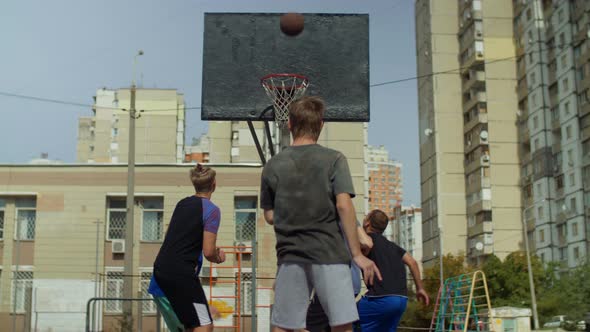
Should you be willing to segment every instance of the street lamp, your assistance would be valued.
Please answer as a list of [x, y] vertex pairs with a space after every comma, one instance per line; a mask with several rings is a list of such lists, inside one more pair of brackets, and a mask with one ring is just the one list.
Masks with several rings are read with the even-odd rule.
[[[135, 77], [137, 58], [145, 53], [140, 49], [134, 57], [133, 64], [133, 76], [130, 91], [129, 128], [128, 157], [128, 172], [126, 207], [125, 247], [124, 262], [123, 294], [125, 298], [134, 298], [133, 275], [134, 225], [134, 205], [135, 175], [135, 120], [137, 119], [135, 105], [136, 92]], [[132, 302], [124, 302], [123, 309], [125, 317], [132, 317], [133, 307]]]
[[523, 209], [522, 221], [523, 227], [523, 235], [525, 244], [528, 272], [530, 291], [532, 311], [533, 313], [533, 329], [536, 330], [539, 328], [539, 322], [537, 310], [537, 306], [534, 281], [530, 255], [530, 250], [528, 240], [527, 228], [526, 221], [526, 212], [532, 208], [536, 206], [537, 203], [541, 203], [545, 201], [545, 199], [540, 199], [542, 200], [535, 201], [530, 207]]

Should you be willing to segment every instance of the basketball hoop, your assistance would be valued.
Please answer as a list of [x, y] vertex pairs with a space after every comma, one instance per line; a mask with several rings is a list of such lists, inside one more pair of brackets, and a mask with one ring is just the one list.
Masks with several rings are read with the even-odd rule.
[[289, 117], [289, 107], [292, 101], [304, 95], [305, 92], [308, 86], [308, 80], [305, 76], [297, 74], [282, 73], [280, 74], [270, 74], [261, 78], [261, 83], [264, 88], [267, 96], [273, 101], [275, 122], [279, 124], [280, 127], [285, 128]]

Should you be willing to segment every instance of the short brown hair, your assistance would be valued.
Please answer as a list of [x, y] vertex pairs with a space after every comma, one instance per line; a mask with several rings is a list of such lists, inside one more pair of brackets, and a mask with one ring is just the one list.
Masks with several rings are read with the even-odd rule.
[[381, 210], [376, 209], [370, 212], [369, 212], [368, 216], [367, 216], [370, 223], [371, 228], [380, 233], [384, 232], [389, 222], [389, 217]]
[[306, 137], [313, 138], [314, 140], [318, 140], [322, 127], [322, 123], [325, 110], [325, 105], [323, 100], [318, 97], [307, 96], [298, 99], [292, 102], [289, 108], [289, 119], [291, 126], [291, 130], [294, 140], [295, 138]]
[[193, 185], [197, 193], [206, 193], [212, 191], [215, 180], [216, 175], [216, 171], [209, 167], [204, 166], [198, 163], [190, 172], [190, 178]]

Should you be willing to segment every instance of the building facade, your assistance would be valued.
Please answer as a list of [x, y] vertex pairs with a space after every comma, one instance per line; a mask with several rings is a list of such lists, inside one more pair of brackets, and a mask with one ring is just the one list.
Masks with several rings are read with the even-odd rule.
[[[145, 89], [141, 88], [136, 90], [136, 108], [138, 116], [136, 120], [136, 162], [143, 163], [182, 163], [184, 158], [185, 116], [184, 96], [173, 89]], [[77, 161], [81, 163], [125, 163], [128, 157], [129, 127], [129, 113], [125, 110], [130, 108], [130, 89], [111, 90], [104, 88], [98, 90], [94, 99], [93, 116], [80, 118], [78, 128]]]
[[210, 146], [210, 142], [208, 134], [203, 134], [197, 139], [193, 138], [192, 146], [185, 146], [185, 155], [184, 162], [192, 162], [207, 163], [209, 162]]
[[[126, 214], [125, 203], [127, 169], [125, 165], [101, 164], [73, 165], [26, 165], [0, 166], [0, 313], [0, 331], [12, 330], [12, 318], [16, 317], [16, 328], [36, 326], [40, 331], [79, 331], [84, 329], [86, 302], [93, 297], [122, 297], [124, 259]], [[276, 273], [275, 242], [273, 228], [265, 223], [258, 207], [260, 165], [211, 165], [217, 172], [217, 188], [212, 200], [221, 208], [221, 224], [218, 235], [218, 245], [226, 248], [227, 261], [218, 268], [205, 265], [202, 274], [207, 296], [237, 296], [236, 285], [229, 284], [226, 280], [239, 280], [241, 291], [239, 304], [233, 299], [213, 298], [214, 302], [235, 312], [214, 323], [228, 326], [236, 323], [238, 309], [243, 317], [251, 314], [252, 242], [256, 233], [258, 241], [258, 261], [256, 265], [259, 330], [269, 330], [269, 309], [272, 281]], [[134, 293], [146, 298], [153, 263], [176, 203], [181, 199], [194, 193], [189, 177], [190, 164], [143, 164], [136, 167], [136, 201], [134, 216], [135, 241], [132, 252], [134, 259]], [[123, 302], [107, 301], [98, 305], [96, 325], [91, 328], [107, 331], [118, 331]], [[155, 331], [156, 315], [154, 304], [146, 301], [142, 306], [144, 331]], [[241, 325], [249, 325], [245, 318]]]
[[369, 210], [379, 209], [383, 211], [390, 217], [393, 215], [394, 207], [402, 205], [403, 195], [402, 170], [402, 163], [390, 160], [388, 151], [382, 146], [376, 147], [368, 146], [366, 159], [368, 175], [368, 202]]
[[415, 4], [418, 77], [421, 177], [421, 198], [423, 225], [423, 261], [427, 266], [435, 264], [439, 253], [465, 254], [472, 263], [479, 258], [493, 253], [501, 258], [522, 247], [521, 201], [518, 134], [516, 123], [518, 110], [515, 49], [512, 36], [513, 24], [512, 0], [489, 1], [473, 0], [417, 0]]
[[576, 266], [587, 257], [589, 248], [590, 184], [590, 97], [588, 91], [590, 84], [590, 55], [588, 40], [589, 5], [586, 1], [546, 0], [514, 1], [513, 13], [514, 19], [514, 38], [517, 49], [517, 67], [518, 83], [520, 146], [522, 197], [527, 232], [533, 251], [545, 262], [559, 262], [561, 268], [565, 270]]
[[[389, 238], [403, 248], [419, 262], [422, 260], [422, 213], [420, 208], [412, 207], [405, 207], [399, 206], [394, 209], [392, 220], [388, 228], [390, 233]], [[423, 266], [419, 263], [420, 268]]]

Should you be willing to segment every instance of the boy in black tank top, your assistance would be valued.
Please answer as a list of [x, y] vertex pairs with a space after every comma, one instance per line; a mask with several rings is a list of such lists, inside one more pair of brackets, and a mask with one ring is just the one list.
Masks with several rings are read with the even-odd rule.
[[361, 328], [363, 332], [378, 331], [396, 331], [407, 304], [407, 286], [405, 265], [409, 267], [416, 285], [417, 298], [428, 305], [429, 297], [423, 286], [418, 266], [414, 258], [402, 248], [395, 243], [388, 240], [382, 235], [388, 224], [389, 220], [388, 216], [381, 210], [372, 210], [365, 219], [363, 226], [373, 241], [373, 246], [367, 256], [376, 264], [382, 274], [382, 280], [377, 280], [371, 285], [367, 285], [368, 291], [358, 303], [358, 308]]
[[[198, 164], [189, 174], [196, 191], [195, 195], [184, 198], [176, 206], [163, 243], [154, 263], [154, 274], [150, 288], [150, 292], [154, 297], [158, 306], [165, 312], [170, 305], [175, 314], [168, 313], [171, 319], [166, 320], [168, 327], [175, 332], [189, 332], [213, 331], [212, 319], [205, 294], [198, 278], [195, 274], [202, 253], [208, 261], [219, 264], [225, 261], [225, 253], [220, 249], [216, 247], [216, 240], [220, 219], [220, 209], [209, 200], [216, 187], [215, 174], [213, 169]], [[184, 327], [179, 331], [178, 320]]]

